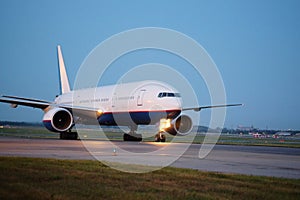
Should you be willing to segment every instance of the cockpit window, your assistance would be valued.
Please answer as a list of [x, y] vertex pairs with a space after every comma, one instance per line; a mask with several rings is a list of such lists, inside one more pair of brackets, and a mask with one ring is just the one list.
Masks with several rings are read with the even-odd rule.
[[181, 97], [180, 93], [172, 93], [166, 92], [162, 92], [158, 94], [159, 99], [160, 98], [167, 97]]

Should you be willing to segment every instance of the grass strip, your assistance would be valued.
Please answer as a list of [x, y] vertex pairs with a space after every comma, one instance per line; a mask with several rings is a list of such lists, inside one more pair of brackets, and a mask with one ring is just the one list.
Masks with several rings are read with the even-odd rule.
[[168, 167], [161, 170], [142, 174], [124, 173], [110, 168], [97, 161], [60, 160], [54, 159], [27, 158], [13, 157], [0, 157], [0, 199], [108, 199], [300, 199], [300, 180], [266, 177], [257, 176], [235, 175], [207, 172], [201, 172], [196, 170], [172, 168]]

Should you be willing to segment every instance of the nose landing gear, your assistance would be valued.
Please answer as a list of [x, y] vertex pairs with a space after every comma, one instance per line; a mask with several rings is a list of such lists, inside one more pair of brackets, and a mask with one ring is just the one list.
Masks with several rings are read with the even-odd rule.
[[[137, 128], [137, 126], [128, 126], [130, 127], [130, 131], [129, 133], [125, 133], [123, 136], [123, 140], [126, 141], [136, 141], [141, 142], [142, 140], [142, 136], [141, 134], [137, 134], [136, 132]], [[166, 142], [166, 136], [164, 134], [165, 132], [161, 130], [161, 131], [158, 132], [155, 136], [155, 142]]]
[[161, 130], [159, 133], [155, 135], [155, 142], [165, 142], [166, 141], [166, 137]]

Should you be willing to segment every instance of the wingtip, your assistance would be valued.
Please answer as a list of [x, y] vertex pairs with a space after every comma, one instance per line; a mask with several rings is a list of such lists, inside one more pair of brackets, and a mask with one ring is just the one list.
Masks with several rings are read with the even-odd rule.
[[229, 104], [229, 106], [244, 106], [244, 104], [242, 103], [239, 103], [235, 104]]

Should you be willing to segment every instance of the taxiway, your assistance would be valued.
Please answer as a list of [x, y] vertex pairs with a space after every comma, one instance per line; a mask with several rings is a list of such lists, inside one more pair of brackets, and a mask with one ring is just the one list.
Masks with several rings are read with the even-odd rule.
[[[162, 161], [170, 162], [170, 166], [174, 167], [195, 169], [207, 171], [241, 174], [294, 178], [300, 179], [300, 149], [296, 148], [272, 147], [250, 146], [220, 145], [215, 145], [213, 149], [205, 158], [201, 159], [198, 157], [201, 144], [192, 144], [182, 155], [178, 153], [187, 147], [183, 144], [177, 143], [125, 142], [93, 141], [87, 141], [83, 142], [79, 140], [75, 141], [50, 139], [32, 139], [8, 137], [0, 137], [0, 156], [11, 156], [34, 157], [64, 159], [78, 159], [105, 160], [109, 162], [123, 162], [129, 164], [141, 164], [159, 166], [166, 165]], [[166, 150], [166, 146], [171, 148]]]

